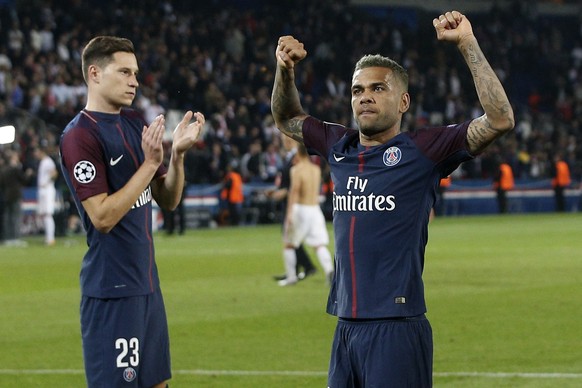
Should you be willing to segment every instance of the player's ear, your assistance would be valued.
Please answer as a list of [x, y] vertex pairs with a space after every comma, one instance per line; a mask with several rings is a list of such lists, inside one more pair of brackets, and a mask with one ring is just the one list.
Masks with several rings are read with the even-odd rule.
[[89, 80], [96, 83], [99, 83], [100, 79], [101, 69], [96, 65], [89, 65], [88, 70], [87, 68], [88, 80]]
[[401, 96], [400, 104], [399, 108], [399, 112], [402, 113], [403, 113], [407, 112], [410, 106], [410, 96], [408, 92], [403, 92]]

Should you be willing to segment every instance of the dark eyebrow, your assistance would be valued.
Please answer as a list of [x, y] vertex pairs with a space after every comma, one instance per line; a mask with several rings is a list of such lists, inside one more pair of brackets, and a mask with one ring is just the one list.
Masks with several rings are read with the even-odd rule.
[[[374, 82], [370, 84], [369, 85], [370, 88], [374, 88], [380, 86], [389, 87], [389, 84], [385, 82], [381, 81], [379, 82]], [[352, 85], [351, 89], [353, 90], [356, 89], [361, 89], [367, 87], [359, 83], [356, 84]]]
[[389, 86], [388, 83], [384, 82], [375, 82], [370, 85], [372, 87], [383, 86], [387, 87]]
[[139, 73], [139, 69], [134, 71], [134, 70], [128, 67], [123, 67], [119, 68], [119, 71], [127, 71], [131, 73], [133, 73], [137, 75]]

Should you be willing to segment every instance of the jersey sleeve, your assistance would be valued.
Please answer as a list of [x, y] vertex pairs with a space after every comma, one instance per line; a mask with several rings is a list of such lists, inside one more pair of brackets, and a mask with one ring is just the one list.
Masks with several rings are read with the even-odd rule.
[[328, 159], [329, 151], [333, 145], [337, 143], [346, 133], [355, 131], [339, 124], [326, 122], [319, 120], [309, 115], [304, 121], [302, 131], [304, 144], [311, 154], [318, 154], [326, 160]]
[[437, 164], [443, 178], [448, 175], [457, 168], [460, 163], [475, 158], [468, 150], [467, 137], [467, 133], [468, 127], [471, 121], [466, 121], [462, 123], [438, 127], [422, 128], [412, 133], [411, 136], [424, 155], [431, 159]]
[[102, 193], [108, 193], [107, 173], [103, 150], [96, 134], [90, 129], [79, 127], [73, 127], [63, 135], [60, 146], [61, 156], [63, 167], [71, 183], [72, 187], [80, 201]]

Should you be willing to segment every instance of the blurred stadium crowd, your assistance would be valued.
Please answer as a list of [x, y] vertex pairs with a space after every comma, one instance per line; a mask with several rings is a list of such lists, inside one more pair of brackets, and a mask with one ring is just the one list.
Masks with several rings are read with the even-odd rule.
[[[436, 41], [432, 24], [433, 14], [419, 9], [386, 7], [380, 8], [353, 7], [345, 0], [298, 1], [226, 0], [208, 0], [204, 2], [147, 0], [139, 1], [106, 0], [96, 1], [61, 0], [55, 1], [0, 2], [0, 125], [15, 124], [18, 130], [18, 142], [0, 148], [3, 155], [13, 148], [20, 153], [24, 169], [33, 168], [36, 162], [27, 151], [36, 145], [49, 146], [56, 153], [59, 135], [66, 124], [85, 104], [85, 86], [80, 68], [80, 52], [84, 44], [95, 35], [108, 34], [126, 37], [134, 42], [140, 67], [140, 86], [135, 105], [149, 120], [161, 112], [195, 110], [205, 114], [208, 124], [203, 140], [187, 157], [187, 180], [191, 183], [218, 183], [222, 178], [228, 164], [240, 167], [245, 182], [273, 182], [283, 163], [283, 151], [270, 112], [270, 98], [275, 66], [273, 58], [277, 37], [291, 33], [303, 41], [309, 54], [298, 70], [298, 81], [304, 106], [315, 116], [347, 125], [351, 124], [350, 81], [353, 65], [362, 54], [376, 53], [391, 56], [409, 70], [412, 105], [403, 125], [405, 129], [437, 124], [463, 121], [481, 114], [469, 72], [455, 47]], [[466, 163], [455, 174], [457, 179], [492, 178], [500, 161], [511, 163], [517, 178], [547, 179], [552, 155], [558, 151], [564, 151], [575, 181], [581, 176], [582, 106], [582, 13], [559, 17], [537, 13], [530, 1], [512, 1], [469, 16], [482, 48], [505, 86], [516, 113], [516, 130], [475, 162]]]

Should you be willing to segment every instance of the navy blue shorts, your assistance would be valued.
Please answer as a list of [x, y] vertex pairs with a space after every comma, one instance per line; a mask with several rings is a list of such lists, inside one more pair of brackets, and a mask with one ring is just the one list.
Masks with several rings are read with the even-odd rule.
[[169, 379], [171, 375], [168, 329], [163, 299], [160, 290], [148, 295], [113, 299], [100, 299], [83, 296], [80, 307], [84, 362], [88, 388], [150, 387]]
[[328, 388], [353, 388], [357, 387], [376, 388], [401, 388], [406, 387], [423, 388], [432, 386], [433, 343], [432, 338], [432, 331], [429, 321], [423, 315], [415, 318], [367, 320], [351, 320], [339, 319], [334, 336], [328, 379]]

